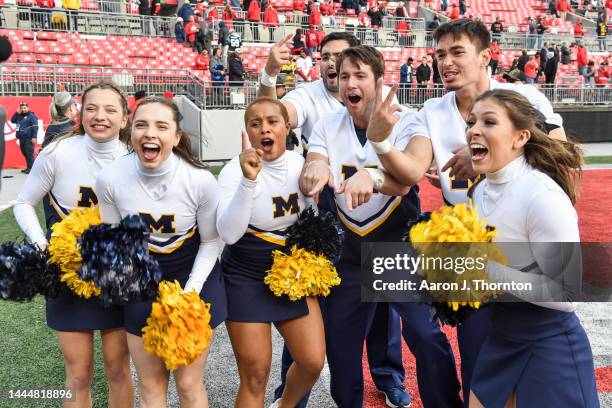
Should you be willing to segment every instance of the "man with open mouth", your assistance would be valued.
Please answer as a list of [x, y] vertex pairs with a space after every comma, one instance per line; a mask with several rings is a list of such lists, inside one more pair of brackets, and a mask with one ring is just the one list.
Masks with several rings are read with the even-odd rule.
[[[291, 129], [300, 128], [303, 149], [307, 150], [309, 138], [315, 125], [323, 115], [336, 112], [343, 107], [339, 91], [336, 61], [344, 49], [359, 45], [359, 40], [352, 34], [345, 32], [334, 32], [325, 36], [320, 45], [321, 49], [320, 71], [321, 79], [307, 83], [288, 93], [281, 100], [288, 110]], [[401, 355], [401, 335], [399, 317], [392, 310], [384, 311], [385, 307], [380, 307], [373, 324], [372, 335], [368, 337], [367, 345], [370, 370], [377, 388], [384, 393], [391, 406], [408, 406], [411, 401], [410, 395], [403, 385], [404, 373]], [[276, 77], [283, 65], [289, 65], [291, 56], [287, 43], [293, 38], [289, 35], [272, 46], [265, 68], [262, 72], [258, 96], [276, 97]], [[319, 198], [318, 208], [334, 211], [336, 207], [333, 201], [333, 192], [326, 188]], [[286, 348], [283, 353], [283, 366], [281, 375], [283, 383], [275, 392], [276, 399], [281, 396], [286, 372], [292, 361]], [[299, 403], [298, 408], [306, 407], [308, 395]], [[385, 87], [385, 96], [389, 89]]]

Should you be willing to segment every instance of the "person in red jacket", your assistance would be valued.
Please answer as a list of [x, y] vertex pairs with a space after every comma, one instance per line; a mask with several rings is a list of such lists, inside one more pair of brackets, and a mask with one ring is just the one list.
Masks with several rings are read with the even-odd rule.
[[557, 0], [556, 6], [556, 10], [559, 12], [559, 16], [562, 21], [565, 21], [566, 19], [567, 12], [569, 11], [569, 5], [568, 0]]
[[314, 27], [312, 26], [316, 27], [321, 25], [321, 13], [319, 9], [315, 3], [311, 1], [310, 6], [310, 12], [308, 20], [309, 26]]
[[366, 9], [365, 7], [361, 7], [359, 15], [357, 16], [358, 24], [357, 32], [357, 36], [362, 44], [366, 43], [365, 42], [366, 32], [366, 28], [368, 24], [369, 18], [367, 14]]
[[581, 40], [585, 34], [584, 28], [583, 30], [582, 18], [577, 18], [573, 28], [574, 34], [574, 36], [576, 44], [580, 44]]
[[54, 0], [36, 0], [36, 5], [41, 9], [36, 9], [32, 19], [34, 26], [40, 29], [46, 30], [51, 28], [51, 9], [55, 7], [55, 3]]
[[274, 38], [273, 34], [276, 27], [280, 25], [277, 11], [273, 8], [272, 2], [268, 2], [268, 5], [265, 10], [264, 15], [264, 27], [267, 27], [269, 32], [269, 38], [268, 42], [272, 43], [274, 42]]
[[311, 25], [309, 29], [306, 34], [306, 45], [308, 49], [308, 54], [312, 59], [313, 53], [318, 51], [319, 43], [319, 34], [316, 28], [316, 27]]
[[600, 64], [600, 65], [595, 75], [595, 83], [603, 87], [608, 84], [610, 76], [610, 75], [608, 71], [608, 65], [606, 61], [605, 61]]
[[493, 40], [489, 48], [491, 53], [491, 57], [489, 65], [491, 68], [491, 75], [495, 75], [497, 71], [498, 66], [501, 55], [501, 48], [499, 45], [497, 40]]
[[336, 19], [335, 21], [336, 11], [334, 5], [333, 0], [325, 0], [320, 3], [319, 9], [320, 7], [320, 11], [323, 16], [328, 16], [329, 18], [329, 24], [332, 26], [336, 26]]
[[226, 28], [227, 26], [229, 30], [233, 28], [233, 21], [236, 13], [235, 12], [232, 8], [230, 4], [227, 4], [223, 11], [221, 18], [223, 22], [225, 22]]
[[191, 15], [187, 23], [184, 28], [187, 41], [187, 43], [194, 51], [198, 52], [196, 38], [197, 40], [197, 34], [200, 30], [200, 26], [195, 22], [195, 16]]
[[460, 15], [458, 6], [454, 3], [453, 3], [451, 7], [451, 9], [449, 17], [452, 20], [458, 20]]
[[524, 73], [526, 78], [526, 82], [529, 84], [534, 84], [538, 69], [538, 64], [535, 60], [534, 56], [530, 56], [529, 61], [525, 64], [525, 68]]
[[208, 53], [206, 49], [204, 49], [201, 53], [196, 56], [194, 62], [194, 69], [197, 70], [207, 71], [209, 70], [210, 60]]
[[259, 42], [259, 23], [261, 19], [261, 5], [259, 0], [251, 0], [247, 13], [247, 19], [250, 23], [251, 30], [252, 34], [252, 37], [255, 42]]
[[588, 57], [586, 48], [582, 44], [578, 44], [577, 59], [578, 70], [580, 75], [583, 76], [587, 73], [586, 72], [588, 64]]
[[294, 19], [298, 26], [300, 26], [305, 22], [301, 19], [304, 14], [306, 9], [306, 5], [304, 1], [305, 0], [293, 0], [293, 7]]

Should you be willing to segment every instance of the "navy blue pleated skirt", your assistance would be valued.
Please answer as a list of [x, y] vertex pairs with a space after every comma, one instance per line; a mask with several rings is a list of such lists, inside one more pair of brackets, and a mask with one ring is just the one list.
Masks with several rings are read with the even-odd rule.
[[517, 407], [593, 408], [600, 407], [595, 384], [593, 359], [590, 344], [586, 334], [575, 313], [568, 313], [550, 309], [527, 303], [499, 303], [494, 305], [492, 318], [493, 326], [490, 336], [486, 340], [478, 356], [471, 383], [471, 388], [481, 403], [488, 408], [503, 407], [510, 396], [515, 390]]
[[47, 325], [52, 329], [58, 331], [67, 332], [114, 329], [123, 327], [124, 323], [124, 308], [121, 306], [115, 306], [105, 307], [101, 301], [96, 297], [88, 299], [81, 298], [76, 295], [72, 295], [52, 299], [50, 298], [46, 299], [46, 313]]
[[[204, 284], [199, 297], [206, 302], [211, 304], [210, 311], [211, 317], [210, 326], [214, 329], [226, 319], [227, 313], [227, 302], [224, 285], [219, 263], [217, 262]], [[136, 302], [128, 304], [125, 308], [125, 321], [124, 326], [127, 332], [137, 336], [142, 336], [142, 329], [147, 325], [146, 321], [151, 312], [153, 301], [148, 301], [144, 302]], [[187, 281], [189, 276], [178, 277], [168, 276], [165, 273], [163, 279], [171, 281], [178, 280], [183, 288]]]
[[235, 244], [224, 248], [221, 262], [228, 302], [228, 313], [227, 320], [238, 322], [259, 322], [257, 323], [284, 321], [304, 316], [309, 313], [306, 298], [292, 301], [286, 296], [276, 296], [264, 282], [264, 278], [272, 264], [272, 250], [281, 247], [277, 245], [268, 245], [256, 237], [247, 234]]

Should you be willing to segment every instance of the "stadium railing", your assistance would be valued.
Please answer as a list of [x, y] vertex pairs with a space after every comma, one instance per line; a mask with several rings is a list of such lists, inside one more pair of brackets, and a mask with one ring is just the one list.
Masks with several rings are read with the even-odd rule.
[[[11, 29], [79, 32], [83, 34], [106, 35], [156, 36], [160, 37], [173, 38], [176, 17], [146, 16], [135, 14], [80, 10], [73, 12], [60, 8], [48, 9], [3, 5], [0, 9], [0, 21], [3, 28]], [[336, 18], [337, 23], [343, 23], [335, 26], [324, 26], [326, 32], [341, 30], [354, 33], [366, 44], [382, 47], [429, 48], [434, 46], [431, 32], [425, 30], [425, 21], [421, 19], [410, 19], [411, 29], [403, 38], [394, 28], [399, 19], [392, 17], [385, 17], [382, 28], [374, 29], [370, 27], [361, 28], [345, 23], [354, 18], [343, 16]], [[272, 40], [269, 36], [269, 30], [260, 22], [254, 25], [248, 21], [236, 20], [232, 23], [234, 29], [240, 33], [245, 42], [268, 43], [278, 40], [304, 26], [297, 22], [288, 22], [274, 29]], [[536, 40], [523, 33], [502, 33], [501, 38], [501, 49], [512, 50], [528, 49], [538, 45]], [[546, 34], [542, 41], [569, 44], [576, 40], [570, 35]], [[589, 51], [599, 51], [599, 45], [595, 36], [585, 36], [582, 40]], [[258, 27], [259, 39], [254, 41], [253, 27]], [[218, 37], [218, 22], [213, 23], [214, 37]], [[612, 45], [608, 44], [608, 50]]]
[[[243, 108], [256, 97], [258, 82], [252, 79], [237, 83], [205, 81], [188, 69], [141, 69], [69, 66], [36, 67], [31, 64], [4, 64], [0, 70], [0, 96], [17, 95], [28, 96], [53, 94], [60, 83], [72, 94], [77, 95], [89, 84], [101, 79], [112, 79], [130, 93], [143, 89], [148, 94], [162, 94], [167, 91], [186, 96], [202, 109], [221, 108], [226, 109]], [[612, 84], [601, 86], [573, 86], [558, 85], [552, 86], [540, 85], [540, 89], [554, 105], [571, 105], [578, 106], [605, 105], [612, 108]], [[444, 95], [445, 91], [441, 86], [422, 88], [401, 86], [398, 92], [398, 99], [402, 104], [416, 108], [420, 107], [426, 100]]]

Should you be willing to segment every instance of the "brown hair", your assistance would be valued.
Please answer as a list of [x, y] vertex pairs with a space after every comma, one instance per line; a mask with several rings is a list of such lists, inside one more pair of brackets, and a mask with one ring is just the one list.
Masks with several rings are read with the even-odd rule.
[[578, 188], [578, 182], [581, 175], [581, 168], [583, 164], [582, 152], [578, 145], [571, 141], [562, 141], [550, 138], [542, 128], [541, 115], [528, 99], [516, 91], [501, 89], [497, 89], [488, 91], [476, 98], [475, 103], [489, 99], [493, 99], [504, 108], [513, 125], [517, 129], [528, 129], [531, 135], [524, 147], [524, 154], [528, 164], [552, 178], [564, 191], [569, 197], [572, 203], [576, 203]]
[[[134, 110], [133, 115], [134, 119], [136, 116], [136, 112], [143, 106], [151, 104], [159, 104], [168, 108], [172, 113], [173, 120], [176, 125], [177, 132], [181, 135], [178, 145], [173, 147], [173, 152], [188, 163], [196, 168], [207, 169], [207, 165], [195, 159], [191, 149], [191, 143], [189, 139], [189, 135], [185, 132], [181, 130], [180, 125], [181, 116], [178, 107], [174, 101], [163, 97], [155, 96], [151, 96], [143, 99]], [[133, 147], [130, 140], [128, 144], [129, 151], [133, 151]]]
[[245, 126], [246, 124], [247, 116], [251, 108], [256, 105], [264, 103], [269, 103], [277, 106], [280, 110], [283, 118], [286, 124], [290, 124], [289, 114], [286, 107], [282, 102], [275, 98], [269, 97], [258, 97], [250, 103], [246, 108], [244, 116]]
[[342, 64], [346, 59], [357, 65], [361, 63], [370, 66], [376, 80], [384, 76], [385, 70], [385, 64], [383, 55], [376, 48], [366, 45], [360, 45], [351, 47], [344, 50], [336, 62], [336, 67], [339, 74], [341, 71]]
[[432, 34], [435, 41], [438, 42], [443, 37], [447, 35], [452, 35], [455, 40], [459, 39], [462, 35], [466, 35], [475, 46], [476, 50], [479, 52], [489, 48], [490, 44], [490, 34], [483, 22], [465, 18], [444, 23], [434, 30]]

